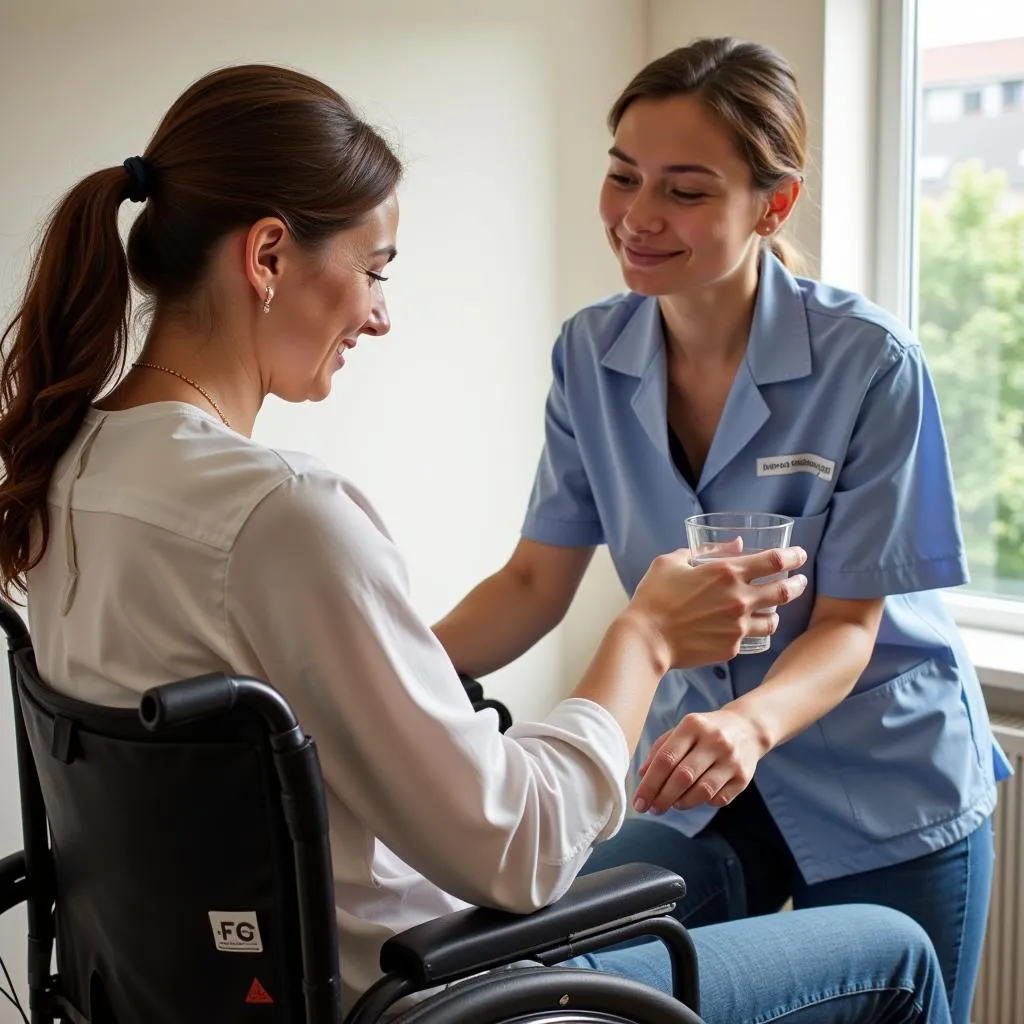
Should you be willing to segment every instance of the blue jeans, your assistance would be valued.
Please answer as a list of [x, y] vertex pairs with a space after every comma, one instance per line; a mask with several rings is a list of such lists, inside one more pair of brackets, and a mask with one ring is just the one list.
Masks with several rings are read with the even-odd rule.
[[896, 865], [812, 885], [805, 883], [783, 839], [754, 785], [723, 809], [698, 836], [690, 838], [653, 817], [629, 818], [618, 835], [596, 847], [584, 870], [588, 872], [625, 862], [646, 861], [674, 870], [686, 880], [688, 894], [676, 912], [688, 928], [774, 913], [790, 898], [797, 909], [854, 903], [883, 905], [901, 911], [919, 923], [930, 938], [938, 958], [954, 1024], [968, 1024], [988, 911], [994, 855], [991, 824], [988, 820], [972, 834], [948, 848]]
[[[925, 932], [906, 916], [886, 908], [865, 904], [804, 910], [691, 929], [698, 958], [702, 1018], [709, 1024], [762, 1024], [773, 1021], [798, 1024], [950, 1024], [948, 1005], [933, 947]], [[650, 941], [574, 958], [567, 966], [590, 968], [623, 976], [671, 993], [671, 972], [668, 954], [661, 942]]]

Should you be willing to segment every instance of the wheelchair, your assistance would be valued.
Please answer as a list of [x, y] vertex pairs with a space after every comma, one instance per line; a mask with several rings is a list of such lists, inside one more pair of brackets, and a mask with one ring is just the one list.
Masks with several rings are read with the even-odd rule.
[[[28, 919], [28, 1021], [32, 1024], [373, 1024], [385, 1017], [396, 1024], [614, 1024], [700, 1024], [696, 957], [688, 933], [670, 913], [686, 889], [678, 875], [645, 864], [630, 865], [578, 878], [561, 901], [526, 916], [475, 907], [427, 922], [391, 938], [381, 949], [381, 977], [344, 1017], [341, 1011], [338, 944], [325, 796], [316, 748], [281, 695], [261, 680], [212, 674], [156, 687], [143, 694], [137, 709], [99, 707], [59, 695], [39, 677], [26, 625], [12, 606], [0, 600], [0, 622], [7, 635], [25, 849], [0, 860], [0, 914], [24, 902]], [[555, 966], [577, 955], [646, 936], [662, 939], [671, 954], [675, 998], [621, 977]], [[497, 710], [503, 729], [512, 719], [472, 681], [463, 680], [473, 706]]]

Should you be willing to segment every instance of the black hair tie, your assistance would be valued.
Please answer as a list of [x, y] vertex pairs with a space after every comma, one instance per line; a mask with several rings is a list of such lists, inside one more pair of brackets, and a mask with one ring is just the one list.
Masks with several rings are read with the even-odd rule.
[[146, 201], [152, 195], [153, 178], [152, 167], [146, 160], [139, 156], [133, 156], [122, 162], [129, 178], [127, 197], [131, 202], [138, 203]]

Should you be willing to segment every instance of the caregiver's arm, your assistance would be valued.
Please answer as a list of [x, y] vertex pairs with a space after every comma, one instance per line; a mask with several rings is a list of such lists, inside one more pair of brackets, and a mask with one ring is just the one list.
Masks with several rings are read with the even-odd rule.
[[480, 583], [446, 616], [432, 628], [458, 671], [479, 678], [517, 659], [562, 621], [594, 553], [594, 547], [565, 547], [550, 545], [523, 538], [504, 567]]
[[776, 660], [760, 686], [725, 706], [742, 715], [751, 724], [767, 751], [793, 737], [838, 705], [850, 692], [869, 662], [876, 640], [885, 598], [843, 599], [818, 595], [806, 632], [792, 641]]
[[664, 811], [673, 805], [684, 810], [706, 803], [723, 807], [748, 785], [760, 758], [825, 715], [848, 695], [871, 658], [885, 599], [841, 599], [818, 595], [806, 631], [791, 642], [774, 663], [759, 686], [716, 711], [687, 715], [677, 726], [657, 739], [640, 771], [643, 776], [633, 804], [639, 810]]
[[[530, 563], [531, 581], [506, 567], [480, 585], [433, 630], [457, 669], [472, 676], [495, 670], [523, 652], [564, 617], [593, 549], [561, 548], [524, 540], [516, 550]], [[763, 609], [779, 607], [801, 596], [807, 583], [803, 575], [791, 578], [792, 586], [754, 582], [777, 572], [770, 566], [802, 566], [806, 555], [801, 549], [789, 548], [719, 559], [696, 567], [689, 565], [687, 552], [679, 553], [687, 564], [679, 575], [677, 635], [681, 638], [674, 667], [694, 667], [735, 657], [742, 637], [772, 635], [779, 621], [776, 612]]]

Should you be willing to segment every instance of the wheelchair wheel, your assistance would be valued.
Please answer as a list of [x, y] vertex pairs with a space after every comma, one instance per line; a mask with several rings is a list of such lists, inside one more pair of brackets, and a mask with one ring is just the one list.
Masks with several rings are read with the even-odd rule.
[[631, 980], [597, 971], [562, 968], [529, 967], [490, 972], [453, 986], [406, 1011], [392, 1024], [704, 1024], [691, 1010], [668, 995]]

